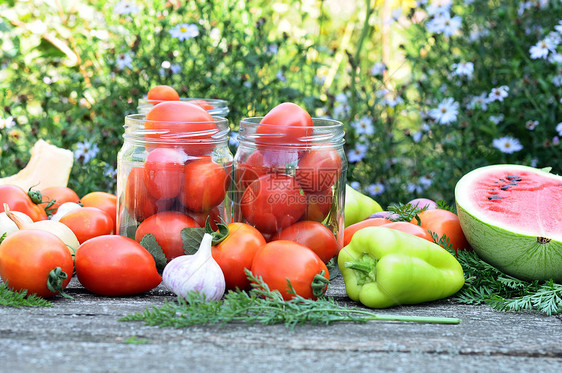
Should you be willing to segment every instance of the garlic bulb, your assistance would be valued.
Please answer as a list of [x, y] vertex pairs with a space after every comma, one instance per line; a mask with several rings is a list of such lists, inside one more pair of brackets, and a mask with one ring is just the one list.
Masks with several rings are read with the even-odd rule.
[[52, 221], [58, 221], [65, 215], [71, 211], [81, 208], [82, 206], [76, 203], [72, 202], [66, 202], [59, 206], [56, 213], [49, 219]]
[[219, 300], [223, 295], [225, 291], [225, 279], [222, 270], [212, 256], [211, 248], [212, 238], [210, 234], [205, 234], [198, 250], [194, 255], [185, 255], [177, 257], [168, 263], [164, 269], [162, 277], [163, 282], [166, 287], [177, 295], [183, 297], [190, 291], [196, 291], [204, 295], [207, 300]]
[[[5, 232], [6, 237], [11, 234], [19, 230], [16, 224], [13, 220], [9, 218], [5, 211], [0, 214], [0, 238]], [[33, 223], [32, 219], [24, 213], [16, 211], [11, 212], [18, 217], [18, 219], [28, 224]]]

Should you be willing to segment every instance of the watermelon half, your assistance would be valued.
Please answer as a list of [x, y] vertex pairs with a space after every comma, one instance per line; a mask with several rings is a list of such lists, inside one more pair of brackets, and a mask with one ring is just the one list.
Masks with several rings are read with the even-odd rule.
[[562, 177], [535, 168], [517, 165], [493, 165], [476, 169], [463, 176], [456, 185], [455, 194], [458, 216], [464, 233], [469, 243], [481, 258], [495, 267], [515, 277], [527, 280], [545, 280], [552, 279], [557, 282], [562, 282]]

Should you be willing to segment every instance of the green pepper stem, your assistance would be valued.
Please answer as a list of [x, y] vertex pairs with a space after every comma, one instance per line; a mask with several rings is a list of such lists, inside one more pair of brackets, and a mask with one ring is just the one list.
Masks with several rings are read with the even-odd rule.
[[345, 262], [345, 267], [363, 272], [367, 275], [372, 269], [372, 265], [369, 264], [363, 261], [361, 262], [353, 262], [349, 261], [351, 262]]

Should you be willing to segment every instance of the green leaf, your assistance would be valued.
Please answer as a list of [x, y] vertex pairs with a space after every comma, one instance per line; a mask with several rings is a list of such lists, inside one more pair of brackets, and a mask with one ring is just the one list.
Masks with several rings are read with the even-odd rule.
[[7, 235], [7, 234], [5, 231], [0, 238], [0, 244], [3, 242]]
[[0, 305], [3, 306], [14, 307], [18, 308], [23, 307], [51, 307], [53, 303], [43, 298], [39, 297], [34, 294], [28, 295], [26, 290], [16, 291], [10, 290], [5, 282], [0, 285]]
[[198, 250], [203, 237], [206, 232], [206, 228], [198, 227], [196, 228], [185, 228], [181, 230], [181, 237], [184, 250], [186, 255], [191, 255], [195, 254]]
[[161, 247], [158, 243], [154, 235], [149, 233], [144, 235], [140, 243], [153, 257], [155, 261], [158, 272], [162, 273], [163, 270], [167, 263], [167, 260], [163, 251]]

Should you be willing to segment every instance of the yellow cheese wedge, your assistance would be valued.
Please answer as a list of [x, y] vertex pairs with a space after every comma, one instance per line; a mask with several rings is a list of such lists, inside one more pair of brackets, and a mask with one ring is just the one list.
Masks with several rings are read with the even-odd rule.
[[74, 158], [73, 152], [50, 144], [43, 140], [38, 140], [31, 149], [31, 157], [27, 165], [15, 175], [8, 176], [0, 179], [0, 185], [10, 184], [19, 186], [26, 191], [31, 187], [34, 189], [40, 190], [49, 187], [62, 186], [66, 187], [67, 185]]

